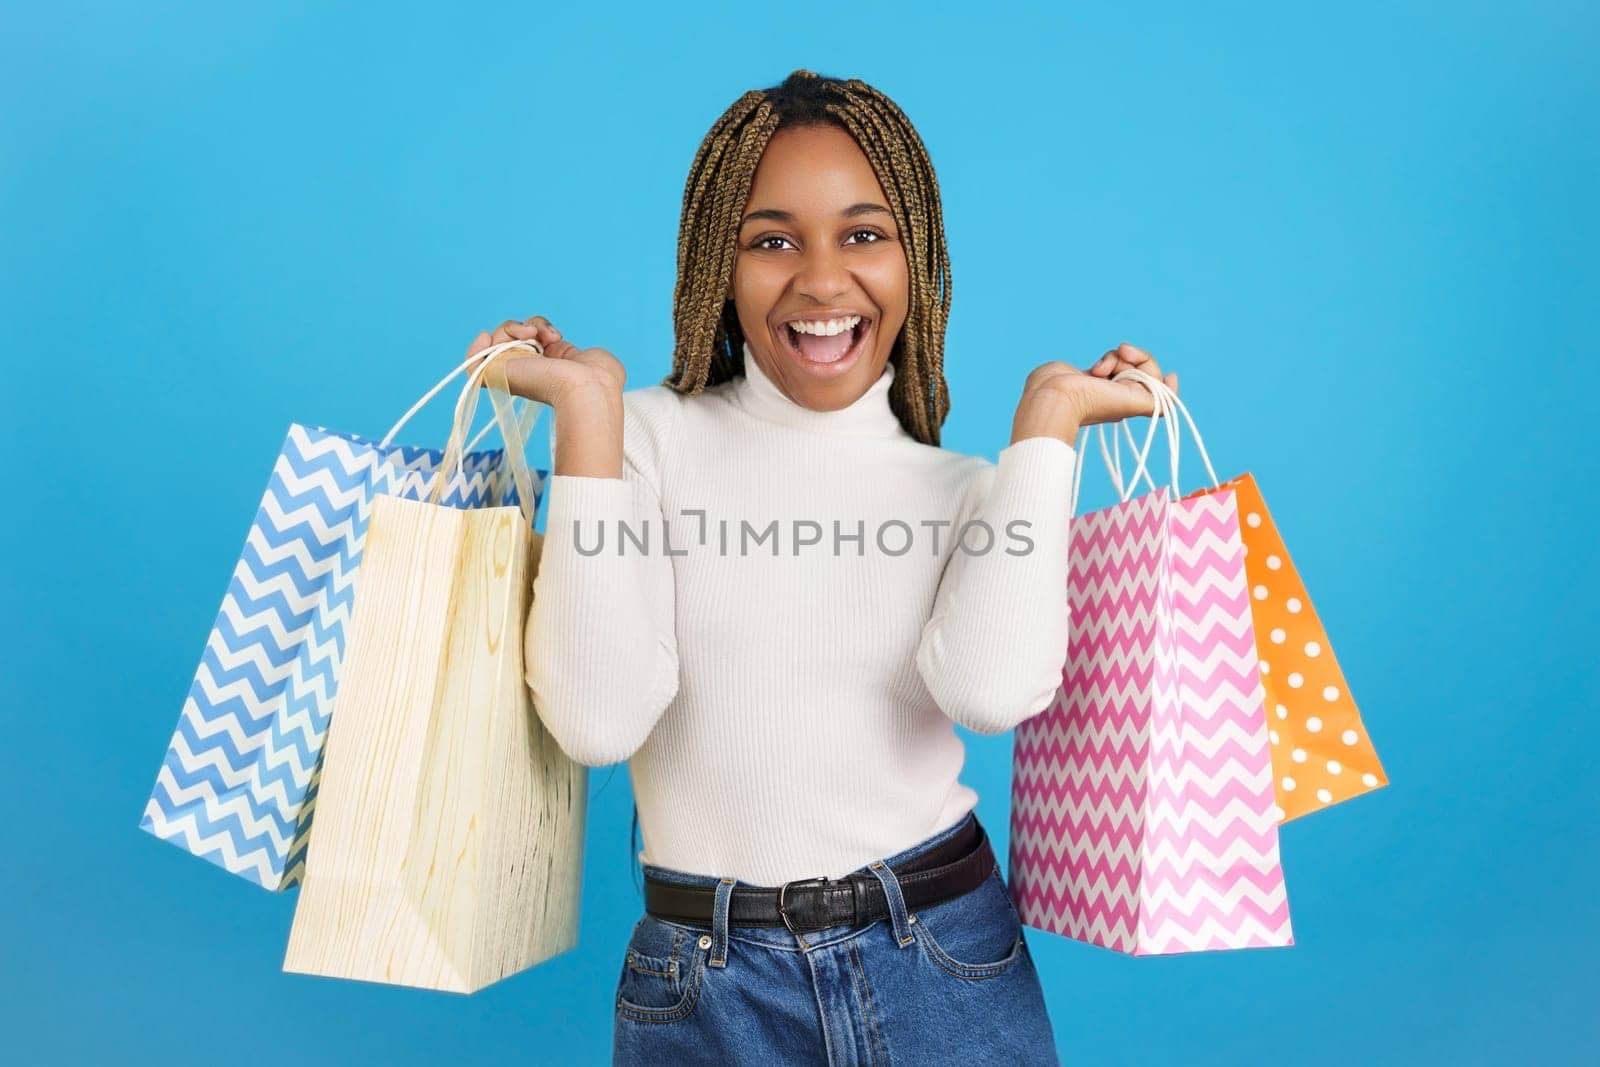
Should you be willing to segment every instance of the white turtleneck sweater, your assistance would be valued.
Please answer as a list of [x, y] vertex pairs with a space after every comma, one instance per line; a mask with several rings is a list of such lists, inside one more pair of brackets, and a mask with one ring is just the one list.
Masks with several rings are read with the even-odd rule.
[[977, 803], [977, 792], [959, 780], [965, 749], [953, 726], [996, 735], [1049, 706], [1059, 685], [1068, 643], [1067, 558], [1074, 448], [1056, 437], [1029, 437], [999, 451], [998, 464], [920, 443], [903, 429], [888, 404], [893, 365], [854, 403], [837, 411], [814, 411], [788, 399], [745, 348], [744, 374], [689, 398], [660, 384], [624, 392], [624, 477], [551, 476], [545, 540], [526, 627], [526, 679], [543, 722], [569, 757], [594, 767], [628, 759], [644, 844], [640, 861], [760, 885], [847, 872], [953, 825]]

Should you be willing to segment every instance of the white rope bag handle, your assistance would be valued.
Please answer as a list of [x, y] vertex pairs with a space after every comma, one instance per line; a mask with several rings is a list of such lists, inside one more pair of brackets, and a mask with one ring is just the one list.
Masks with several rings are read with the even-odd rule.
[[[1221, 484], [1210, 459], [1195, 421], [1186, 406], [1170, 388], [1153, 376], [1134, 368], [1129, 368], [1114, 376], [1113, 381], [1131, 377], [1149, 387], [1155, 396], [1157, 409], [1166, 423], [1169, 443], [1171, 479], [1168, 486], [1172, 501], [1180, 498], [1179, 462], [1181, 450], [1181, 435], [1175, 415], [1181, 413], [1199, 450], [1213, 488], [1220, 488]], [[1120, 499], [1125, 501], [1132, 495], [1138, 475], [1143, 474], [1148, 484], [1150, 479], [1147, 468], [1149, 436], [1144, 451], [1138, 454], [1139, 464], [1128, 484], [1119, 490]], [[1132, 449], [1133, 445], [1132, 432], [1123, 424], [1122, 429]], [[1120, 467], [1120, 444], [1117, 449]], [[1152, 431], [1156, 420], [1152, 418]]]
[[[379, 447], [386, 448], [390, 446], [395, 436], [413, 416], [459, 375], [490, 359], [497, 357], [501, 352], [516, 347], [526, 347], [536, 355], [543, 355], [542, 346], [536, 341], [528, 339], [510, 341], [491, 346], [472, 354], [459, 366], [447, 374], [412, 405], [410, 409], [396, 422], [380, 441]], [[465, 451], [472, 451], [495, 423], [490, 423], [468, 445]]]
[[[1084, 465], [1084, 443], [1091, 430], [1097, 431], [1097, 438], [1101, 454], [1119, 496], [1125, 500], [1124, 483], [1121, 472], [1120, 446], [1109, 450], [1106, 443], [1106, 424], [1102, 423], [1094, 426], [1084, 426], [1074, 445], [1075, 451], [1074, 477], [1069, 502], [1069, 515], [1076, 515], [1081, 489], [1081, 482]], [[1132, 436], [1124, 423], [1124, 430], [1128, 433], [1130, 444], [1139, 460], [1139, 471], [1143, 470], [1158, 424], [1158, 417], [1167, 410], [1160, 396], [1156, 395], [1149, 429], [1142, 450], [1132, 446]], [[1156, 488], [1152, 481], [1150, 489]], [[1113, 434], [1113, 445], [1117, 443]], [[1150, 476], [1146, 473], [1147, 483]]]
[[[1100, 451], [1121, 503], [1126, 502], [1136, 489], [1139, 476], [1143, 476], [1151, 491], [1157, 490], [1148, 470], [1149, 452], [1159, 425], [1164, 424], [1169, 446], [1171, 480], [1167, 488], [1173, 500], [1179, 499], [1179, 464], [1181, 440], [1176, 416], [1179, 411], [1189, 426], [1214, 487], [1221, 487], [1195, 421], [1182, 401], [1160, 380], [1135, 368], [1128, 368], [1113, 376], [1112, 380], [1132, 379], [1146, 385], [1153, 395], [1154, 407], [1143, 447], [1137, 446], [1125, 420], [1121, 420], [1121, 429], [1138, 463], [1130, 477], [1123, 481], [1120, 443], [1112, 430], [1112, 447], [1108, 449], [1106, 441], [1106, 423], [1095, 425]], [[1081, 444], [1092, 428], [1085, 426], [1080, 436], [1076, 451], [1074, 476], [1068, 515], [1076, 515], [1080, 492], [1084, 458]]]
[[[380, 441], [379, 448], [389, 448], [395, 437], [409, 420], [463, 372], [471, 372], [457, 400], [451, 431], [427, 499], [436, 503], [444, 485], [459, 473], [467, 452], [472, 451], [490, 430], [498, 426], [505, 442], [506, 462], [517, 488], [521, 507], [531, 526], [534, 520], [532, 475], [525, 458], [526, 443], [546, 404], [518, 396], [505, 403], [503, 367], [498, 365], [501, 356], [514, 349], [521, 348], [543, 357], [543, 346], [531, 339], [518, 339], [490, 346], [473, 354], [446, 375], [413, 404]], [[491, 381], [489, 388], [495, 413], [490, 422], [463, 448], [462, 442], [475, 414], [478, 396], [486, 374], [493, 364], [500, 375], [498, 386]], [[552, 448], [555, 429], [552, 417]]]
[[444, 485], [459, 473], [465, 459], [464, 440], [473, 420], [483, 385], [487, 385], [494, 411], [491, 423], [485, 429], [498, 425], [505, 443], [505, 462], [518, 489], [519, 505], [532, 529], [535, 519], [535, 501], [532, 476], [525, 454], [528, 431], [548, 405], [530, 399], [521, 413], [516, 413], [505, 383], [503, 359], [515, 348], [525, 348], [539, 356], [543, 355], [543, 347], [533, 340], [515, 340], [484, 349], [458, 397], [451, 433], [428, 497], [430, 502], [437, 502]]

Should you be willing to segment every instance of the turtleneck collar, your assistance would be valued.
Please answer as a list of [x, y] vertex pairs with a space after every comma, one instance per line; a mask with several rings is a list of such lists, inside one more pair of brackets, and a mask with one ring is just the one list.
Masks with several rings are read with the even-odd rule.
[[855, 401], [843, 408], [831, 411], [820, 411], [808, 408], [791, 400], [761, 368], [746, 341], [743, 346], [744, 374], [733, 379], [732, 391], [735, 401], [743, 410], [765, 420], [824, 433], [867, 436], [904, 436], [905, 431], [888, 403], [889, 390], [895, 376], [895, 366], [887, 362], [880, 377]]

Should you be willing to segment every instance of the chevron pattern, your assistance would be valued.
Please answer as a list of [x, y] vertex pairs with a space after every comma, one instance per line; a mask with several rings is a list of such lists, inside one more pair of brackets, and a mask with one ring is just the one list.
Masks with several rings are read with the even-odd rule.
[[[140, 828], [267, 889], [284, 890], [301, 881], [320, 773], [322, 747], [336, 694], [372, 499], [379, 494], [421, 499], [433, 488], [443, 451], [399, 445], [383, 448], [373, 439], [292, 423], [236, 565], [142, 819]], [[517, 492], [499, 448], [469, 453], [441, 496], [443, 504], [464, 509], [518, 504]], [[535, 493], [541, 496], [548, 471], [535, 471]]]
[[1233, 492], [1174, 502], [1163, 489], [1073, 520], [1067, 591], [1074, 626], [1060, 690], [1050, 708], [1019, 725], [1015, 734], [1008, 878], [1021, 916], [1031, 926], [1136, 956], [1294, 944], [1279, 853], [1267, 725]]

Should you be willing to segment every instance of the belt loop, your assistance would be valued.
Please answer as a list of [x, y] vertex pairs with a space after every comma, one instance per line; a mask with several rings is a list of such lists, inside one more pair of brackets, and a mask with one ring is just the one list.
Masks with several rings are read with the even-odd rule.
[[908, 914], [897, 876], [882, 858], [870, 863], [869, 868], [882, 884], [890, 916], [893, 933], [900, 947], [904, 948], [912, 943], [914, 939], [910, 926], [913, 919]]
[[730, 904], [731, 893], [737, 880], [728, 876], [720, 879], [716, 889], [713, 911], [710, 956], [707, 961], [709, 966], [722, 967], [726, 966]]

